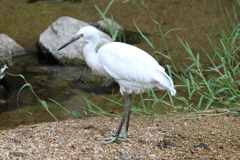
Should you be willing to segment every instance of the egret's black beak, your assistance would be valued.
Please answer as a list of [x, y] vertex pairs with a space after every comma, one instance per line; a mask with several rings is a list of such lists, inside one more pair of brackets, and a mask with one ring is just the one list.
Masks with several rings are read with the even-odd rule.
[[61, 46], [57, 51], [58, 51], [64, 48], [70, 44], [74, 42], [80, 38], [77, 36], [75, 37], [74, 37], [68, 42]]

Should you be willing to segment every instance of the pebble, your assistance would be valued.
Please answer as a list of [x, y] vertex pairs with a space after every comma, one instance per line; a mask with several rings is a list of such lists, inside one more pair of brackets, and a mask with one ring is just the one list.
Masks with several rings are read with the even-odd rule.
[[154, 159], [156, 158], [156, 155], [152, 154], [151, 155], [150, 153], [149, 158]]

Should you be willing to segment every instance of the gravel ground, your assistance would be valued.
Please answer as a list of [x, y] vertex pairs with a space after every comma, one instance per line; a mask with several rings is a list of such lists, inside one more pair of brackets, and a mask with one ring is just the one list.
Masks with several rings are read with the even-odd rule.
[[95, 138], [107, 136], [111, 133], [115, 133], [117, 126], [121, 118], [103, 117], [98, 117], [86, 118], [79, 120], [70, 120], [58, 122], [44, 123], [26, 126], [20, 126], [14, 129], [4, 130], [0, 131], [0, 159], [109, 159], [124, 160], [167, 159], [200, 159], [213, 160], [226, 159], [233, 160], [240, 159], [240, 117], [226, 116], [222, 115], [208, 118], [204, 118], [194, 123], [191, 119], [181, 120], [177, 117], [173, 117], [162, 119], [156, 119], [152, 122], [148, 117], [132, 117], [130, 124], [129, 140], [115, 143], [105, 144]]

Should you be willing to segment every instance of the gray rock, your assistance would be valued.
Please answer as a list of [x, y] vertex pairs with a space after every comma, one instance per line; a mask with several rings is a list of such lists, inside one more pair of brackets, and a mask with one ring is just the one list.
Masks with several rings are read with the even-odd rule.
[[24, 157], [24, 153], [22, 152], [14, 152], [16, 151], [12, 152], [9, 153], [10, 157], [14, 156], [17, 157], [22, 157], [23, 158]]
[[13, 56], [21, 55], [22, 54], [26, 53], [25, 49], [19, 45], [13, 40], [8, 36], [4, 34], [0, 34], [0, 79], [1, 79], [5, 76], [5, 72], [7, 68], [13, 64], [12, 57]]
[[[97, 86], [107, 86], [112, 84], [113, 80], [108, 79], [104, 77], [89, 73], [93, 72], [88, 68], [86, 70], [86, 64], [83, 58], [82, 51], [83, 43], [77, 41], [63, 49], [59, 51], [56, 50], [67, 42], [72, 38], [73, 38], [79, 29], [86, 26], [90, 26], [89, 24], [73, 18], [69, 17], [60, 17], [47, 28], [40, 36], [37, 45], [43, 55], [46, 57], [54, 58], [55, 59], [66, 64], [70, 64], [71, 66], [57, 67], [53, 68], [56, 72], [55, 76], [59, 77], [61, 79], [78, 79], [86, 73], [85, 79], [89, 80]], [[98, 46], [102, 47], [101, 46], [112, 41], [111, 37], [103, 32], [99, 30], [102, 34], [100, 34], [101, 38], [101, 41]], [[78, 66], [77, 68], [71, 65], [73, 65]], [[51, 67], [47, 68], [51, 70]], [[97, 79], [99, 81], [94, 81]]]
[[[57, 49], [67, 42], [73, 37], [74, 37], [78, 30], [83, 27], [88, 26], [89, 26], [89, 24], [73, 18], [69, 17], [60, 17], [40, 35], [38, 43], [37, 42], [38, 47], [45, 57], [50, 57], [58, 60], [64, 63], [73, 64], [74, 64], [78, 65], [83, 63], [82, 47], [85, 45], [78, 41], [59, 51], [57, 51]], [[100, 41], [99, 46], [101, 46], [112, 41], [111, 37], [106, 34], [102, 32], [101, 39], [101, 43]]]
[[[109, 24], [115, 33], [115, 31], [118, 31], [117, 36], [115, 40], [115, 41], [122, 42], [129, 44], [135, 45], [136, 44], [140, 44], [143, 39], [142, 35], [138, 32], [136, 32], [124, 29], [121, 25], [114, 21], [114, 20], [107, 18]], [[89, 23], [89, 24], [101, 30], [109, 35], [111, 35], [111, 33], [108, 28], [108, 26], [104, 20], [101, 20], [96, 23], [90, 22]], [[146, 36], [150, 36], [150, 34], [148, 33], [142, 33]]]
[[[89, 25], [90, 24], [105, 32], [109, 32], [108, 29], [107, 25], [104, 20], [101, 20], [96, 23], [91, 23], [90, 21]], [[107, 18], [108, 22], [112, 27], [113, 25], [113, 29], [116, 30], [122, 31], [125, 29], [123, 27], [116, 22], [111, 19]]]
[[[115, 81], [114, 80], [114, 79], [101, 76], [97, 75], [92, 72], [90, 68], [75, 66], [62, 66], [59, 65], [55, 66], [48, 66], [40, 67], [50, 73], [52, 73], [52, 76], [58, 79], [65, 80], [70, 80], [70, 81], [74, 80], [78, 80], [83, 83], [91, 84], [94, 87], [107, 87], [113, 85]], [[45, 83], [48, 84], [49, 86], [49, 83]]]
[[82, 75], [79, 80], [80, 82], [85, 83], [92, 84], [96, 87], [107, 87], [113, 85], [115, 81], [114, 80], [113, 78], [105, 77], [97, 75], [93, 73], [87, 73], [83, 75]]
[[0, 51], [1, 51], [0, 53], [4, 52], [6, 54], [10, 54], [11, 56], [15, 56], [25, 54], [26, 52], [26, 51], [23, 47], [18, 44], [12, 39], [8, 36], [4, 34], [0, 34]]
[[1, 80], [4, 76], [5, 78], [5, 72], [8, 67], [6, 67], [12, 65], [13, 61], [12, 63], [12, 57], [9, 51], [8, 50], [8, 49], [4, 44], [0, 43], [0, 78]]
[[0, 69], [4, 67], [5, 65], [10, 66], [13, 64], [12, 59], [11, 53], [7, 47], [7, 46], [0, 42]]

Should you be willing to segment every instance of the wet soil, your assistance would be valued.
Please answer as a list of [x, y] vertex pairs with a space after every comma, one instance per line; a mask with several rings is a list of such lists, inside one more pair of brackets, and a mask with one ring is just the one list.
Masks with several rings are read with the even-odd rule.
[[110, 133], [114, 133], [121, 118], [105, 117], [97, 117], [87, 118], [80, 120], [69, 120], [58, 122], [51, 122], [25, 126], [20, 126], [14, 129], [0, 131], [0, 156], [3, 160], [7, 158], [14, 159], [114, 159], [121, 160], [162, 159], [170, 160], [168, 159], [206, 159], [210, 160], [221, 159], [226, 159], [233, 160], [240, 159], [240, 117], [222, 115], [201, 119], [195, 122], [189, 117], [185, 115], [184, 120], [180, 120], [179, 117], [157, 118], [152, 122], [149, 117], [131, 117], [129, 136], [128, 141], [118, 141], [115, 143], [105, 144], [101, 141], [95, 139], [102, 137], [109, 136]]

